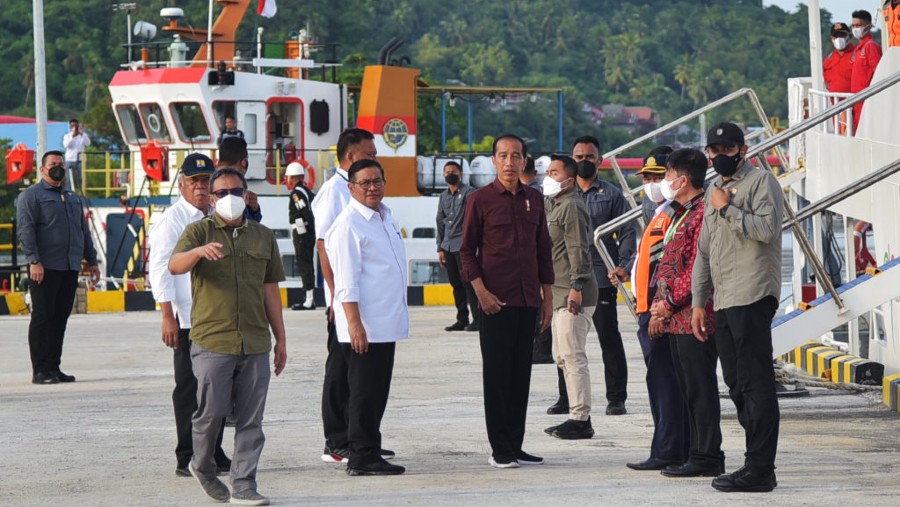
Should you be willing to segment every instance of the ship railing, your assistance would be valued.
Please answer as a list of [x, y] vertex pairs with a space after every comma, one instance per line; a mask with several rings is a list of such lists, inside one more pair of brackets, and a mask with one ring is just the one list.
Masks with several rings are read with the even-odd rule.
[[[749, 160], [755, 160], [762, 168], [777, 174], [765, 155], [773, 149], [783, 170], [788, 173], [802, 171], [802, 168], [791, 169], [781, 147], [787, 141], [832, 119], [871, 97], [900, 82], [900, 71], [841, 101], [835, 102], [819, 112], [777, 133], [773, 129], [756, 95], [751, 89], [743, 88], [607, 153], [604, 157], [617, 155], [701, 115], [725, 104], [741, 96], [748, 96], [763, 128], [747, 135], [746, 140], [763, 137], [758, 144], [749, 147], [745, 157]], [[784, 199], [785, 223], [791, 230], [814, 273], [816, 281], [824, 291], [831, 295], [841, 314], [847, 310], [820, 259], [802, 228], [793, 208], [786, 195]], [[611, 271], [616, 267], [603, 243], [602, 239], [624, 227], [634, 227], [637, 221], [643, 228], [642, 209], [633, 199], [634, 191], [624, 193], [632, 196], [631, 202], [633, 207], [630, 211], [594, 230], [594, 243], [607, 269]], [[636, 317], [634, 299], [622, 283], [618, 283], [618, 290], [632, 314]], [[859, 191], [852, 184], [834, 193], [834, 198], [839, 201]], [[871, 179], [873, 184], [883, 180], [889, 173], [875, 173]], [[617, 175], [624, 189], [630, 189], [622, 172], [617, 170]], [[715, 177], [716, 173], [710, 169], [706, 177], [707, 181]]]
[[[215, 68], [223, 61], [229, 70], [250, 71], [257, 72], [263, 69], [286, 67], [286, 60], [292, 60], [308, 62], [309, 53], [321, 52], [330, 54], [324, 62], [316, 62], [311, 65], [318, 69], [322, 69], [322, 80], [326, 80], [325, 69], [334, 68], [341, 66], [337, 58], [338, 43], [316, 44], [304, 42], [301, 49], [297, 47], [292, 48], [302, 58], [291, 58], [287, 45], [297, 46], [298, 40], [276, 41], [277, 42], [225, 40], [211, 41], [208, 59], [203, 62], [196, 62], [193, 58], [181, 59], [173, 59], [173, 54], [194, 55], [208, 41], [180, 41], [187, 49], [183, 51], [170, 52], [176, 45], [175, 40], [154, 42], [125, 44], [121, 46], [135, 50], [131, 54], [143, 54], [146, 49], [146, 60], [141, 59], [121, 64], [119, 68], [136, 70], [140, 68], [170, 68], [194, 66], [199, 63], [204, 63], [204, 67]], [[216, 44], [235, 48], [235, 56], [227, 58], [216, 58]], [[259, 67], [254, 66], [254, 61], [260, 64]], [[273, 61], [272, 65], [266, 64]]]
[[[853, 109], [851, 108], [842, 113], [815, 127], [820, 132], [849, 137], [854, 137], [853, 124]], [[810, 114], [814, 115], [819, 113], [828, 107], [853, 95], [852, 93], [840, 93], [809, 89], [807, 91], [809, 99], [808, 105]]]

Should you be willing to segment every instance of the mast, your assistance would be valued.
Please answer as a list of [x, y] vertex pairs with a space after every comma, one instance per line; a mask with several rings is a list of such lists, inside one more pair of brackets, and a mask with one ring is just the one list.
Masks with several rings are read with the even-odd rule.
[[46, 87], [45, 60], [43, 0], [33, 0], [33, 8], [34, 72], [35, 104], [36, 138], [36, 153], [39, 158], [47, 151], [47, 132], [46, 128], [47, 120]]
[[824, 90], [824, 85], [822, 65], [822, 44], [819, 0], [808, 0], [809, 37], [810, 59], [812, 82], [812, 89], [821, 91]]

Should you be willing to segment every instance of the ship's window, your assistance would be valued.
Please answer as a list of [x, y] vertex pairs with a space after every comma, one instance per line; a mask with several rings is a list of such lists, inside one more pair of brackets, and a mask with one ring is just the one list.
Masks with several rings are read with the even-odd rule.
[[225, 126], [225, 116], [236, 118], [236, 102], [232, 101], [227, 101], [217, 100], [212, 103], [213, 116], [219, 131], [224, 130]]
[[152, 103], [140, 104], [140, 113], [149, 134], [151, 140], [157, 141], [161, 143], [171, 143], [171, 137], [165, 121], [162, 109], [158, 104]]
[[244, 114], [243, 131], [248, 145], [253, 145], [257, 143], [257, 114], [248, 113]]
[[209, 130], [202, 110], [198, 103], [172, 103], [170, 107], [174, 123], [180, 139], [185, 142], [190, 143], [205, 143], [209, 142], [211, 138]]
[[147, 137], [135, 106], [130, 104], [116, 105], [116, 114], [122, 127], [126, 142], [130, 144], [143, 144], [147, 142]]

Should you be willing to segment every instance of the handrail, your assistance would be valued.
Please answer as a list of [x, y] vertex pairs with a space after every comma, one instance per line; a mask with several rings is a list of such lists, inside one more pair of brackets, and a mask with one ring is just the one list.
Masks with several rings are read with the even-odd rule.
[[[659, 134], [742, 95], [747, 94], [761, 118], [761, 122], [771, 136], [749, 149], [746, 154], [747, 159], [757, 158], [762, 166], [771, 172], [772, 169], [763, 155], [770, 149], [774, 149], [784, 169], [790, 167], [779, 146], [790, 139], [822, 123], [900, 81], [900, 72], [896, 72], [848, 98], [778, 133], [772, 132], [758, 99], [751, 89], [743, 88], [736, 91], [650, 133], [607, 153], [604, 157], [611, 156], [633, 147]], [[785, 196], [784, 201], [785, 215], [803, 251], [817, 275], [817, 280], [825, 290], [831, 294], [840, 312], [846, 311], [842, 301], [815, 252], [807, 237], [800, 227], [796, 214]], [[605, 236], [630, 223], [641, 216], [642, 208], [636, 207], [594, 230], [594, 243], [608, 269], [612, 269], [613, 263], [601, 240]], [[631, 297], [624, 289], [623, 284], [619, 284], [619, 291], [629, 304], [629, 309], [634, 313]], [[706, 179], [708, 180], [716, 174], [712, 171], [708, 171]], [[882, 181], [887, 176], [881, 173], [875, 181]], [[835, 203], [847, 196], [840, 196]]]
[[871, 174], [878, 174], [878, 178], [872, 178], [871, 175], [866, 175], [842, 188], [835, 191], [816, 202], [805, 207], [797, 213], [793, 219], [785, 220], [782, 226], [782, 230], [786, 230], [794, 226], [835, 204], [866, 189], [894, 174], [900, 172], [900, 159], [898, 159], [876, 170]]

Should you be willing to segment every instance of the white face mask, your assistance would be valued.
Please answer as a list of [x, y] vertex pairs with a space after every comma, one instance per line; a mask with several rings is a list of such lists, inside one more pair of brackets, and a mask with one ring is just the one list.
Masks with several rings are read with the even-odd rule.
[[648, 182], [643, 185], [643, 189], [645, 194], [649, 199], [655, 203], [659, 203], [665, 200], [662, 194], [661, 190], [661, 186], [659, 182]]
[[662, 195], [665, 200], [674, 200], [681, 188], [674, 190], [672, 189], [671, 185], [675, 180], [670, 181], [665, 179], [660, 182], [660, 190]]
[[555, 180], [548, 176], [545, 176], [542, 182], [542, 188], [543, 194], [547, 197], [553, 198], [561, 193], [563, 189], [562, 187], [562, 183]]
[[226, 197], [218, 199], [215, 205], [216, 212], [223, 218], [230, 221], [235, 220], [243, 215], [246, 205], [244, 198], [232, 195], [227, 195]]
[[843, 51], [848, 45], [848, 39], [844, 37], [833, 38], [832, 40], [834, 47], [839, 51]]
[[866, 36], [867, 35], [869, 31], [869, 27], [853, 27], [852, 29], [852, 33], [855, 38], [859, 40]]

